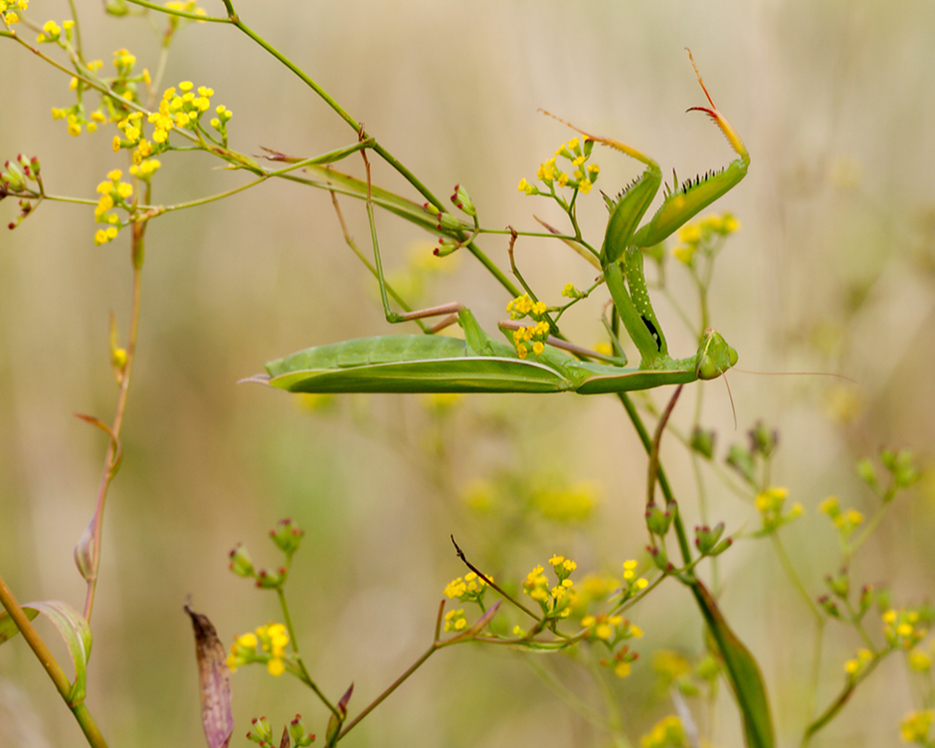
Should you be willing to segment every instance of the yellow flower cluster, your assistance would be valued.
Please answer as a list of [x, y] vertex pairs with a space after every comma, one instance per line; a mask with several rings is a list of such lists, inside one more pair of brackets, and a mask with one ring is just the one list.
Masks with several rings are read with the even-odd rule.
[[77, 136], [81, 134], [83, 126], [87, 125], [88, 132], [94, 132], [97, 128], [99, 122], [103, 122], [105, 118], [100, 112], [96, 112], [92, 113], [92, 120], [88, 121], [84, 116], [79, 106], [74, 106], [67, 109], [52, 107], [52, 119], [62, 119], [66, 120], [68, 133], [73, 136]]
[[6, 26], [11, 26], [19, 22], [19, 14], [15, 11], [24, 11], [28, 9], [28, 0], [0, 0], [0, 18]]
[[927, 709], [926, 710], [908, 713], [901, 722], [900, 730], [900, 734], [903, 741], [909, 743], [916, 743], [927, 746], [931, 744], [929, 741], [929, 734], [933, 721], [935, 721], [935, 710]]
[[129, 171], [134, 176], [145, 181], [151, 178], [152, 174], [161, 167], [161, 162], [157, 159], [148, 159], [141, 162], [139, 165], [135, 164], [131, 165]]
[[549, 336], [550, 326], [548, 322], [541, 318], [546, 314], [547, 306], [541, 301], [533, 301], [527, 293], [508, 302], [507, 309], [512, 320], [522, 319], [527, 316], [534, 320], [536, 324], [523, 326], [513, 332], [513, 340], [519, 357], [524, 360], [531, 352], [538, 355], [544, 352], [545, 342]]
[[125, 48], [121, 48], [113, 53], [113, 65], [117, 70], [119, 75], [125, 76], [129, 73], [136, 62], [136, 57]]
[[632, 671], [631, 663], [638, 658], [638, 654], [629, 650], [628, 646], [624, 645], [610, 658], [604, 658], [598, 662], [603, 667], [610, 667], [618, 677], [623, 678], [627, 677]]
[[588, 615], [583, 618], [581, 622], [583, 627], [591, 630], [590, 635], [595, 638], [604, 640], [609, 642], [616, 638], [617, 629], [624, 621], [623, 617], [619, 615], [614, 615], [600, 614], [596, 616], [592, 615]]
[[804, 514], [804, 509], [801, 504], [797, 502], [793, 503], [787, 512], [783, 512], [788, 493], [787, 488], [771, 486], [756, 496], [755, 503], [756, 507], [761, 514], [763, 526], [760, 532], [765, 533], [773, 532], [781, 526], [796, 519]]
[[866, 670], [866, 669], [874, 659], [874, 654], [869, 650], [865, 648], [860, 648], [857, 652], [856, 658], [846, 661], [844, 668], [848, 676], [855, 678]]
[[919, 649], [913, 649], [907, 656], [907, 660], [910, 667], [917, 672], [928, 672], [932, 666], [932, 655]]
[[907, 650], [912, 648], [928, 635], [928, 630], [924, 627], [918, 625], [920, 618], [919, 612], [913, 610], [899, 610], [889, 609], [882, 614], [884, 636], [889, 644]]
[[859, 511], [852, 509], [844, 511], [840, 508], [839, 500], [834, 496], [830, 496], [819, 505], [819, 511], [829, 516], [840, 533], [843, 539], [849, 538], [857, 527], [863, 523], [864, 519], [864, 515]]
[[[590, 192], [601, 168], [596, 164], [586, 164], [593, 147], [593, 141], [587, 140], [583, 143], [576, 137], [561, 145], [554, 155], [540, 165], [537, 171], [537, 178], [549, 187], [549, 191], [554, 195], [554, 185], [561, 187], [570, 187], [586, 195]], [[518, 189], [528, 195], [542, 194], [538, 188], [524, 178], [519, 182]], [[557, 158], [563, 158], [571, 162], [571, 174], [561, 170], [557, 164]]]
[[572, 611], [572, 606], [576, 596], [573, 589], [573, 581], [568, 578], [576, 566], [575, 562], [560, 556], [553, 556], [549, 562], [559, 582], [550, 588], [548, 580], [544, 573], [544, 566], [538, 565], [528, 574], [522, 585], [524, 593], [537, 602], [545, 613], [552, 617], [568, 617]]
[[[37, 43], [57, 43], [61, 46], [65, 47], [65, 42], [71, 42], [71, 31], [74, 25], [74, 20], [68, 20], [64, 21], [61, 27], [53, 20], [49, 20], [43, 24], [43, 32], [37, 36]], [[60, 38], [63, 31], [67, 32], [64, 41]]]
[[549, 596], [549, 586], [547, 577], [543, 574], [545, 568], [538, 564], [527, 576], [522, 586], [525, 594], [541, 604], [548, 600]]
[[452, 599], [457, 598], [462, 602], [467, 602], [472, 601], [481, 602], [488, 583], [474, 572], [469, 572], [463, 578], [459, 577], [449, 582], [444, 591], [445, 595]]
[[161, 100], [158, 112], [149, 115], [148, 121], [154, 125], [153, 141], [163, 145], [167, 140], [169, 131], [175, 127], [185, 128], [197, 121], [200, 117], [210, 106], [210, 98], [214, 93], [213, 89], [203, 86], [197, 88], [197, 97], [190, 80], [179, 83], [178, 90], [173, 87], [166, 89]]
[[286, 653], [285, 649], [289, 642], [289, 635], [285, 626], [277, 623], [270, 623], [256, 629], [254, 633], [246, 633], [236, 638], [226, 662], [232, 673], [236, 671], [237, 667], [254, 662], [261, 662], [266, 663], [268, 672], [275, 676], [281, 675], [285, 670]]
[[600, 491], [598, 485], [593, 482], [580, 482], [569, 486], [561, 485], [561, 482], [552, 482], [534, 491], [531, 498], [533, 503], [542, 516], [552, 521], [561, 523], [586, 520], [591, 514], [598, 500]]
[[669, 748], [673, 746], [684, 746], [688, 744], [684, 728], [678, 716], [674, 715], [669, 715], [658, 722], [649, 733], [641, 737], [640, 742], [641, 748]]
[[[146, 139], [143, 134], [142, 122], [143, 116], [141, 112], [132, 112], [116, 124], [123, 136], [115, 135], [113, 141], [113, 150], [117, 152], [124, 148], [135, 148], [133, 159], [134, 164], [139, 165], [152, 154], [167, 150], [169, 133], [174, 128], [189, 128], [194, 126], [203, 114], [210, 106], [210, 98], [214, 93], [213, 89], [201, 85], [194, 91], [194, 85], [189, 81], [182, 81], [177, 87], [169, 87], [164, 93], [157, 112], [147, 115], [147, 122], [154, 126], [151, 141]], [[222, 118], [225, 123], [232, 115], [226, 108], [218, 106], [218, 111], [223, 110]]]
[[713, 214], [683, 226], [678, 233], [681, 244], [675, 247], [673, 253], [677, 259], [687, 265], [691, 265], [699, 248], [711, 248], [716, 241], [740, 229], [740, 222], [730, 213], [719, 215]]
[[519, 319], [529, 315], [534, 318], [542, 316], [547, 311], [547, 307], [543, 302], [539, 301], [534, 302], [528, 294], [524, 294], [521, 296], [517, 297], [507, 304], [507, 310], [510, 314], [511, 319]]
[[445, 615], [444, 632], [459, 632], [464, 630], [467, 626], [467, 621], [465, 617], [463, 609], [454, 610], [448, 611]]
[[637, 576], [636, 571], [638, 564], [637, 560], [628, 560], [623, 562], [623, 577], [625, 588], [625, 594], [624, 599], [634, 596], [637, 592], [641, 591], [647, 587], [649, 583], [647, 579], [643, 577]]
[[99, 184], [96, 191], [101, 195], [94, 211], [96, 222], [108, 224], [107, 229], [99, 229], [96, 233], [94, 239], [95, 244], [100, 245], [113, 240], [118, 234], [120, 221], [118, 216], [114, 213], [108, 212], [117, 207], [129, 208], [126, 201], [133, 195], [133, 188], [131, 184], [120, 181], [123, 172], [119, 170], [113, 170], [107, 174], [108, 178]]

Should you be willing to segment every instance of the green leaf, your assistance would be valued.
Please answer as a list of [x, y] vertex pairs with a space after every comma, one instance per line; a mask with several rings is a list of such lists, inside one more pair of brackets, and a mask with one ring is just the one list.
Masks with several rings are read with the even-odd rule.
[[[74, 666], [75, 676], [68, 699], [69, 705], [73, 706], [84, 701], [86, 693], [86, 685], [87, 665], [91, 650], [92, 638], [90, 628], [85, 618], [69, 604], [61, 601], [44, 601], [24, 604], [22, 607], [31, 621], [41, 614], [48, 618], [55, 627], [66, 644]], [[0, 645], [20, 632], [7, 612], [3, 611], [0, 615]]]
[[[0, 613], [0, 645], [16, 636], [20, 632], [14, 621], [5, 610]], [[25, 612], [30, 621], [34, 620], [38, 616], [39, 611], [35, 609], [26, 609]]]
[[752, 655], [730, 628], [711, 595], [700, 581], [696, 580], [690, 584], [724, 662], [727, 676], [740, 708], [743, 718], [746, 748], [773, 748], [775, 743], [770, 711], [764, 683], [756, 661]]

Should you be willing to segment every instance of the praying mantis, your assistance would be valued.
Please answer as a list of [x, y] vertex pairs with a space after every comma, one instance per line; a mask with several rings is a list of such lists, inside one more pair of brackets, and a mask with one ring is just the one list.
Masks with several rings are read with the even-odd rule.
[[[589, 134], [569, 124], [587, 141], [610, 147], [644, 164], [643, 173], [614, 200], [608, 200], [611, 211], [600, 255], [601, 270], [617, 314], [640, 354], [640, 366], [625, 369], [623, 358], [607, 364], [577, 359], [565, 351], [584, 357], [589, 353], [550, 337], [539, 352], [521, 358], [515, 346], [493, 339], [482, 329], [470, 311], [456, 304], [405, 316], [386, 314], [390, 321], [455, 311], [465, 339], [437, 335], [396, 335], [365, 338], [311, 348], [266, 364], [267, 373], [249, 379], [292, 392], [321, 393], [379, 393], [576, 392], [580, 394], [615, 393], [716, 378], [735, 365], [739, 356], [715, 330], [705, 330], [695, 355], [681, 359], [670, 358], [665, 337], [651, 303], [643, 273], [643, 249], [661, 243], [700, 211], [724, 195], [744, 178], [750, 161], [747, 149], [727, 119], [718, 111], [692, 59], [694, 71], [710, 106], [695, 106], [687, 111], [703, 111], [719, 127], [738, 156], [725, 169], [664, 189], [662, 204], [646, 224], [639, 225], [662, 184], [661, 168], [652, 158], [622, 142]], [[385, 284], [381, 271], [378, 276], [383, 291]], [[376, 244], [377, 268], [381, 268]]]

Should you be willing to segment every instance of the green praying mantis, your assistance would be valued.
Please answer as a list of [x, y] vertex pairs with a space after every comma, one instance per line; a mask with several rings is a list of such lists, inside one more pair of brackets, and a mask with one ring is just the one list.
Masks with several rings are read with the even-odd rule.
[[[717, 110], [692, 59], [692, 65], [709, 105], [689, 108], [707, 114], [727, 138], [738, 157], [720, 171], [664, 189], [664, 202], [648, 222], [639, 225], [663, 182], [660, 167], [653, 159], [622, 142], [589, 134], [570, 125], [588, 140], [617, 150], [646, 165], [641, 175], [614, 200], [608, 200], [611, 211], [600, 255], [600, 266], [617, 314], [642, 358], [638, 367], [624, 368], [625, 358], [602, 364], [569, 356], [600, 357], [551, 337], [539, 352], [521, 358], [515, 346], [491, 338], [480, 326], [470, 311], [456, 304], [393, 318], [402, 319], [454, 312], [464, 332], [464, 340], [440, 335], [394, 335], [359, 339], [311, 348], [266, 364], [267, 373], [250, 379], [292, 392], [319, 393], [375, 393], [576, 392], [580, 394], [615, 393], [716, 378], [737, 363], [737, 353], [716, 330], [705, 330], [695, 355], [681, 359], [671, 359], [661, 327], [653, 310], [643, 273], [643, 249], [661, 243], [700, 211], [728, 192], [745, 176], [750, 159], [745, 146], [726, 118]], [[377, 277], [383, 290], [386, 286], [381, 271]], [[506, 334], [507, 322], [500, 325]]]

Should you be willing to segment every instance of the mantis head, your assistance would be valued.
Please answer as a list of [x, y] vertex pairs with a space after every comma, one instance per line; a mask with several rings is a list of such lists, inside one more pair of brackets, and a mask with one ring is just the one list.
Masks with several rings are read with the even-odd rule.
[[696, 357], [696, 374], [699, 379], [706, 380], [717, 378], [737, 363], [738, 359], [737, 353], [715, 329], [706, 329]]

